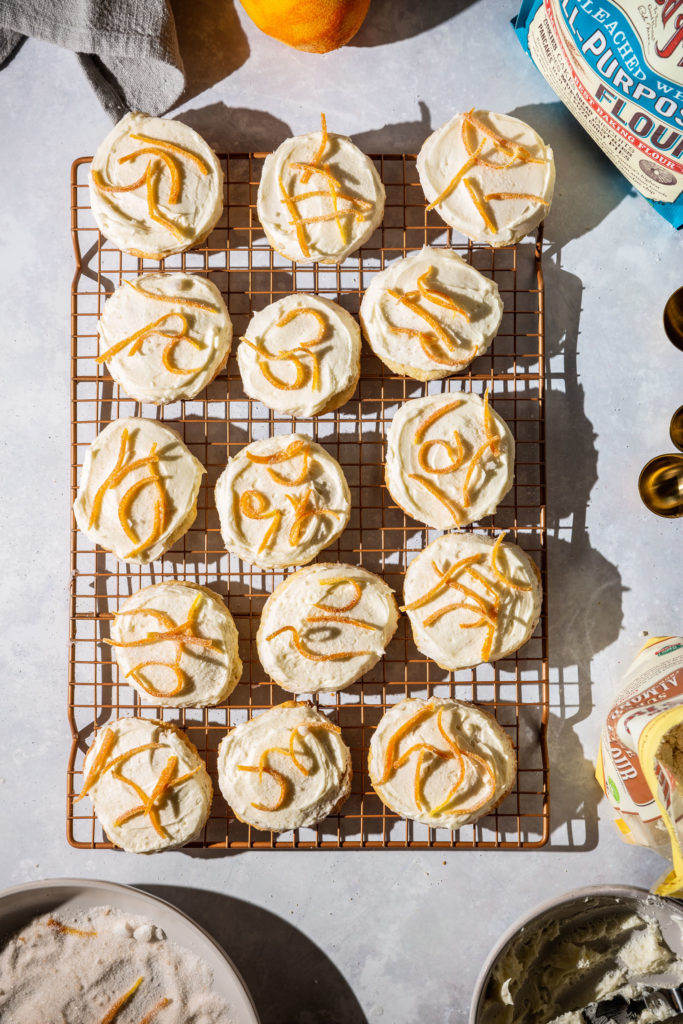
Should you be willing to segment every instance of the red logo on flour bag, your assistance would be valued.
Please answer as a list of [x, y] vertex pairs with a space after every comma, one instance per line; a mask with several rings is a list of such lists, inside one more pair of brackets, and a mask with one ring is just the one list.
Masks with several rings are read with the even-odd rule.
[[[676, 50], [683, 46], [683, 0], [654, 0], [661, 9], [661, 27], [665, 28], [670, 20], [675, 17], [673, 34], [661, 49], [658, 43], [656, 43], [655, 48], [658, 56], [666, 59], [674, 55]], [[683, 54], [677, 62], [679, 67], [683, 67]]]

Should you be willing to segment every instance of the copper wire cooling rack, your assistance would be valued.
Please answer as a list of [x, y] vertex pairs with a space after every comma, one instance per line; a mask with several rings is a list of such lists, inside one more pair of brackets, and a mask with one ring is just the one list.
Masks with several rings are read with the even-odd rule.
[[[228, 457], [253, 440], [298, 429], [310, 434], [340, 461], [350, 485], [353, 510], [348, 527], [319, 560], [356, 563], [383, 575], [400, 597], [404, 571], [411, 558], [438, 534], [405, 516], [383, 487], [383, 439], [399, 403], [427, 392], [490, 389], [493, 408], [505, 418], [517, 440], [515, 484], [495, 516], [476, 528], [493, 533], [503, 529], [535, 558], [546, 583], [546, 535], [544, 455], [542, 234], [533, 243], [497, 249], [457, 244], [435, 213], [427, 214], [412, 155], [383, 155], [374, 158], [388, 194], [384, 222], [366, 246], [339, 266], [292, 265], [267, 245], [255, 211], [256, 195], [264, 153], [221, 156], [226, 188], [224, 216], [203, 246], [159, 263], [123, 254], [101, 238], [90, 213], [87, 179], [90, 157], [76, 160], [72, 168], [72, 234], [77, 265], [72, 288], [72, 500], [87, 446], [105, 425], [119, 416], [146, 416], [170, 423], [206, 468], [194, 527], [159, 561], [143, 567], [124, 564], [90, 543], [71, 523], [71, 619], [68, 712], [72, 738], [68, 769], [67, 834], [72, 847], [110, 848], [87, 802], [73, 804], [82, 784], [83, 758], [96, 730], [115, 717], [137, 714], [180, 724], [206, 760], [215, 782], [217, 747], [227, 728], [291, 696], [265, 678], [254, 640], [263, 603], [284, 573], [252, 568], [224, 551], [213, 496], [214, 484]], [[157, 408], [130, 400], [97, 362], [97, 321], [106, 298], [123, 280], [154, 269], [209, 273], [224, 295], [239, 338], [252, 312], [292, 291], [313, 292], [337, 300], [354, 315], [371, 277], [389, 262], [425, 244], [448, 245], [497, 282], [506, 308], [502, 326], [488, 353], [478, 358], [467, 373], [426, 385], [393, 374], [364, 347], [361, 380], [355, 396], [338, 411], [304, 421], [275, 413], [245, 396], [233, 351], [225, 371], [197, 398]], [[316, 704], [340, 725], [354, 758], [353, 790], [340, 812], [315, 827], [277, 835], [252, 829], [232, 817], [217, 788], [210, 819], [193, 846], [231, 849], [392, 848], [529, 848], [547, 842], [549, 821], [546, 733], [548, 710], [547, 620], [545, 607], [535, 636], [512, 658], [449, 674], [416, 651], [405, 615], [384, 659], [360, 681], [341, 693], [320, 695]], [[515, 787], [494, 813], [456, 833], [405, 821], [386, 810], [370, 786], [366, 766], [370, 736], [385, 709], [406, 696], [456, 696], [492, 711], [515, 742], [520, 766]], [[118, 605], [140, 587], [174, 577], [209, 585], [225, 597], [239, 629], [243, 678], [225, 706], [207, 709], [172, 709], [144, 705], [119, 673], [105, 638]]]

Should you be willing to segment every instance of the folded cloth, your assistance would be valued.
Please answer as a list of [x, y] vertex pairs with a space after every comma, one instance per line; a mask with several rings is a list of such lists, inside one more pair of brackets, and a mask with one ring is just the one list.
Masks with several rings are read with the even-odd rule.
[[79, 60], [100, 101], [111, 116], [117, 121], [127, 110], [137, 110], [156, 115], [164, 112], [177, 101], [185, 86], [184, 70], [180, 55], [173, 16], [167, 0], [1, 0], [0, 5], [0, 69], [12, 58], [27, 36], [39, 38], [76, 51]]

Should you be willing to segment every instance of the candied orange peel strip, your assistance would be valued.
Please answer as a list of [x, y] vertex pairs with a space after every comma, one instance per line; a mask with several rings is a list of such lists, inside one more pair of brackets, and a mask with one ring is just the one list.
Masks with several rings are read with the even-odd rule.
[[[523, 162], [536, 163], [546, 163], [544, 159], [533, 157], [529, 150], [520, 144], [501, 135], [487, 125], [473, 114], [473, 108], [463, 115], [465, 121], [478, 130], [486, 137], [490, 138], [496, 148], [510, 153], [516, 158], [520, 158]], [[510, 165], [500, 165], [503, 167]]]
[[85, 779], [81, 792], [74, 802], [80, 801], [89, 791], [101, 775], [108, 756], [116, 740], [116, 733], [108, 726], [103, 735], [100, 747], [94, 759], [91, 767]]
[[469, 178], [464, 178], [463, 183], [475, 207], [483, 220], [486, 227], [491, 233], [495, 234], [496, 230], [496, 226], [493, 221], [486, 207], [484, 202], [479, 195], [477, 191], [473, 180]]
[[418, 742], [406, 750], [399, 758], [395, 760], [392, 766], [392, 770], [396, 770], [406, 764], [415, 751], [422, 750], [442, 759], [447, 759], [452, 756], [449, 750], [443, 750], [425, 742]]
[[296, 627], [289, 625], [281, 627], [266, 637], [266, 641], [270, 641], [284, 633], [289, 631], [292, 635], [292, 644], [301, 656], [311, 661], [322, 662], [344, 660], [355, 657], [362, 656], [367, 656], [373, 653], [368, 651], [348, 651], [334, 652], [330, 654], [321, 654], [310, 649], [305, 642], [301, 639], [299, 631]]
[[199, 309], [203, 311], [215, 314], [219, 314], [220, 310], [210, 304], [197, 299], [187, 298], [183, 296], [172, 296], [150, 291], [134, 281], [127, 280], [125, 283], [139, 294], [148, 299], [180, 305], [184, 307]]
[[326, 579], [319, 579], [318, 583], [322, 586], [333, 588], [339, 586], [344, 586], [348, 585], [352, 587], [354, 592], [353, 597], [345, 604], [338, 606], [331, 606], [317, 601], [313, 606], [322, 610], [337, 613], [343, 613], [352, 610], [360, 602], [362, 595], [362, 587], [358, 580], [351, 577], [335, 577]]
[[282, 516], [280, 509], [269, 509], [269, 502], [263, 493], [254, 489], [243, 491], [239, 499], [239, 510], [247, 519], [260, 520], [272, 518], [273, 521], [267, 530], [258, 549], [258, 553], [266, 549], [279, 528]]
[[93, 169], [91, 172], [93, 182], [98, 190], [107, 193], [114, 193], [134, 191], [146, 184], [147, 174], [146, 170], [138, 180], [127, 185], [109, 185], [104, 182], [100, 173], [97, 169]]
[[164, 997], [156, 1003], [154, 1007], [146, 1013], [144, 1017], [140, 1020], [139, 1024], [150, 1024], [159, 1013], [163, 1009], [172, 1004], [171, 1001], [168, 997]]
[[487, 386], [484, 397], [483, 413], [484, 427], [486, 438], [491, 442], [492, 452], [497, 457], [500, 453], [500, 436], [495, 432], [491, 411], [489, 397], [489, 389]]
[[189, 160], [196, 165], [202, 175], [205, 176], [209, 173], [209, 169], [204, 160], [186, 148], [162, 139], [155, 139], [142, 134], [135, 133], [131, 133], [129, 137], [134, 140], [149, 144], [156, 147], [164, 149]]
[[427, 285], [426, 280], [430, 275], [434, 273], [434, 267], [430, 265], [424, 273], [418, 277], [417, 284], [419, 293], [425, 298], [433, 303], [460, 315], [468, 322], [471, 320], [470, 314], [461, 306], [447, 293], [442, 290]]
[[443, 404], [425, 418], [417, 427], [414, 436], [414, 441], [417, 445], [422, 442], [429, 427], [433, 425], [436, 421], [462, 404], [462, 400], [458, 399], [451, 402]]
[[144, 979], [141, 975], [130, 988], [127, 992], [122, 995], [113, 1005], [99, 1022], [99, 1024], [112, 1024], [119, 1013], [130, 1000], [142, 983]]
[[49, 918], [46, 923], [49, 927], [55, 928], [60, 934], [70, 934], [82, 937], [96, 937], [98, 933], [93, 930], [84, 930], [66, 925], [54, 918]]
[[[456, 347], [451, 337], [438, 320], [430, 313], [415, 301], [414, 296], [420, 293], [399, 293], [394, 289], [388, 288], [387, 292], [392, 298], [404, 306], [427, 323], [436, 336], [437, 340], [444, 344], [450, 351], [454, 351]], [[416, 334], [425, 333], [416, 331]]]
[[511, 579], [498, 568], [497, 563], [498, 553], [506, 535], [506, 532], [499, 535], [491, 551], [491, 567], [495, 575], [501, 582], [515, 591], [524, 592], [529, 592], [533, 591], [533, 584], [520, 584]]
[[460, 508], [432, 482], [418, 474], [406, 474], [409, 478], [414, 480], [419, 483], [435, 497], [451, 514], [453, 518], [455, 526], [460, 526], [462, 515]]
[[117, 342], [95, 359], [96, 363], [101, 364], [131, 344], [131, 350], [128, 355], [132, 355], [140, 349], [142, 343], [148, 336], [161, 333], [159, 327], [169, 319], [176, 316], [180, 318], [184, 323], [184, 329], [187, 330], [187, 321], [181, 314], [177, 314], [172, 312], [163, 315], [152, 323], [146, 325], [127, 337]]
[[[421, 469], [428, 473], [437, 474], [444, 474], [456, 471], [462, 464], [464, 457], [464, 450], [459, 433], [454, 430], [454, 437], [459, 450], [456, 452], [450, 442], [444, 439], [433, 439], [423, 442], [418, 451], [417, 460]], [[429, 464], [429, 453], [434, 446], [443, 447], [451, 461], [444, 466], [438, 467]]]
[[328, 514], [339, 519], [339, 513], [332, 509], [325, 507], [319, 508], [311, 504], [313, 488], [309, 488], [303, 496], [285, 495], [295, 510], [295, 518], [289, 532], [288, 541], [291, 547], [295, 547], [299, 544], [305, 523], [309, 518], [322, 516]]
[[181, 181], [180, 172], [177, 163], [170, 154], [157, 147], [148, 147], [139, 149], [131, 153], [119, 158], [119, 163], [125, 163], [143, 155], [153, 155], [163, 161], [170, 175], [169, 203], [174, 204], [179, 201], [181, 190]]
[[498, 440], [497, 438], [487, 438], [475, 453], [469, 463], [463, 486], [463, 506], [468, 509], [471, 505], [470, 490], [470, 485], [473, 474], [483, 457], [486, 451], [490, 449], [493, 456], [493, 450]]
[[[486, 761], [478, 755], [467, 751], [463, 751], [464, 756], [471, 762], [473, 761], [477, 763], [484, 769], [484, 773], [488, 781], [488, 789], [480, 799], [474, 804], [468, 807], [458, 809], [457, 813], [461, 815], [474, 813], [486, 804], [494, 794], [495, 790], [495, 776], [493, 771]], [[449, 792], [445, 800], [433, 809], [432, 813], [437, 814], [444, 810], [451, 803], [457, 792], [461, 787], [463, 779], [461, 777], [454, 785]]]
[[263, 774], [266, 774], [277, 782], [280, 788], [279, 795], [275, 803], [271, 806], [258, 802], [252, 801], [251, 806], [259, 810], [266, 812], [274, 812], [280, 809], [285, 800], [288, 787], [288, 781], [285, 775], [268, 766], [259, 767], [243, 765], [237, 765], [237, 770], [253, 773], [258, 773], [260, 782]]
[[88, 524], [89, 529], [97, 525], [102, 502], [105, 493], [110, 486], [112, 486], [112, 481], [124, 465], [126, 450], [129, 436], [127, 428], [123, 428], [121, 435], [119, 450], [114, 468], [99, 487], [94, 497], [90, 516]]
[[497, 192], [499, 193], [490, 193], [484, 196], [484, 201], [497, 200], [510, 200], [523, 199], [536, 202], [549, 208], [550, 203], [540, 196], [528, 193]]
[[176, 755], [171, 754], [151, 793], [148, 797], [136, 782], [122, 775], [116, 769], [112, 774], [120, 781], [131, 786], [141, 800], [141, 804], [125, 812], [114, 822], [114, 826], [121, 826], [133, 818], [142, 814], [149, 818], [157, 834], [163, 838], [167, 838], [167, 833], [160, 822], [158, 814], [158, 805], [168, 792], [190, 779], [200, 770], [201, 765], [190, 771], [174, 779], [174, 775], [178, 764], [178, 759]]
[[318, 730], [323, 731], [332, 732], [338, 735], [342, 733], [340, 727], [328, 722], [315, 722], [311, 723], [306, 723], [295, 727], [290, 735], [289, 748], [287, 752], [291, 758], [294, 764], [303, 775], [310, 776], [311, 769], [308, 768], [299, 761], [295, 751], [295, 743], [297, 739], [304, 740], [300, 730], [304, 729], [313, 732]]
[[298, 317], [304, 315], [310, 315], [316, 320], [318, 327], [315, 337], [304, 342], [299, 342], [299, 347], [304, 348], [308, 348], [319, 344], [323, 339], [328, 327], [328, 323], [320, 311], [310, 307], [296, 307], [284, 313], [275, 324], [276, 327], [283, 327]]
[[290, 443], [287, 447], [267, 455], [258, 455], [247, 450], [245, 453], [250, 462], [259, 464], [270, 465], [286, 461], [302, 453], [308, 446], [307, 441], [301, 438], [297, 438]]
[[282, 198], [291, 217], [295, 228], [298, 243], [304, 257], [310, 257], [310, 251], [307, 240], [304, 226], [295, 201], [289, 194], [286, 189], [281, 176], [279, 176], [278, 182]]
[[[461, 610], [470, 611], [479, 614], [480, 610], [478, 607], [469, 605], [465, 602], [461, 601], [445, 605], [438, 608], [424, 619], [422, 624], [425, 626], [431, 626], [440, 618], [454, 610]], [[485, 621], [480, 618], [479, 623]]]
[[382, 776], [376, 781], [375, 785], [383, 785], [390, 778], [396, 759], [396, 752], [398, 745], [403, 737], [433, 713], [433, 707], [426, 705], [421, 708], [401, 725], [390, 737], [387, 743]]
[[426, 208], [427, 212], [433, 209], [453, 192], [467, 173], [477, 164], [479, 156], [485, 145], [484, 139], [482, 140], [472, 154], [441, 192]]
[[347, 616], [334, 613], [329, 614], [309, 614], [306, 618], [306, 622], [319, 623], [326, 623], [324, 622], [346, 624], [370, 631], [377, 631], [378, 627]]
[[[448, 578], [447, 583], [448, 587], [459, 591], [472, 600], [476, 604], [482, 615], [493, 618], [497, 616], [497, 606], [487, 604], [483, 597], [471, 588], [452, 578]], [[446, 574], [432, 560], [432, 566], [437, 576], [442, 577]], [[480, 574], [470, 566], [466, 571], [471, 576], [480, 577]], [[493, 592], [494, 598], [498, 599], [498, 592], [488, 584], [488, 589]]]
[[458, 573], [479, 561], [483, 556], [479, 553], [460, 560], [455, 563], [447, 570], [441, 574], [438, 582], [433, 586], [422, 596], [409, 604], [405, 605], [401, 610], [406, 611], [414, 610], [423, 606], [428, 603], [441, 593], [448, 586], [448, 582]]
[[441, 735], [447, 744], [452, 755], [459, 763], [459, 776], [457, 783], [458, 785], [464, 777], [465, 771], [464, 764], [463, 753], [454, 738], [447, 732], [443, 723], [443, 715], [444, 709], [442, 706], [437, 713], [437, 727]]
[[148, 210], [149, 215], [152, 220], [169, 231], [177, 238], [182, 240], [184, 235], [177, 225], [163, 215], [157, 203], [155, 176], [155, 170], [151, 162], [147, 165], [146, 180], [146, 194]]
[[[321, 112], [321, 140], [318, 148], [310, 163], [314, 167], [319, 165], [324, 155], [329, 139], [328, 135], [326, 118], [325, 114]], [[304, 184], [308, 181], [311, 171], [305, 171], [300, 178], [301, 183]]]

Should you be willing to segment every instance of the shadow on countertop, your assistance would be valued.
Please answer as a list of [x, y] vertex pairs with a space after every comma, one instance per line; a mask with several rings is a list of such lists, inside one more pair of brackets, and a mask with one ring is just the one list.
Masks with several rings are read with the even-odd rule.
[[170, 0], [174, 19], [179, 48], [185, 71], [186, 86], [174, 107], [186, 102], [226, 78], [245, 63], [250, 53], [249, 45], [235, 8], [234, 0]]
[[206, 106], [183, 111], [176, 118], [196, 130], [215, 150], [232, 153], [243, 152], [271, 151], [292, 135], [292, 129], [286, 123], [266, 112], [244, 108], [229, 108], [222, 102], [216, 102]]
[[353, 47], [373, 47], [401, 41], [424, 33], [449, 20], [477, 2], [477, 0], [432, 0], [415, 3], [415, 0], [372, 0], [367, 16], [358, 32], [347, 45]]
[[338, 969], [318, 946], [286, 920], [256, 905], [219, 892], [177, 886], [138, 884], [137, 888], [168, 901], [184, 912], [210, 933], [229, 955], [250, 991], [262, 1024], [363, 1024], [367, 1024], [367, 1019], [350, 987]]

